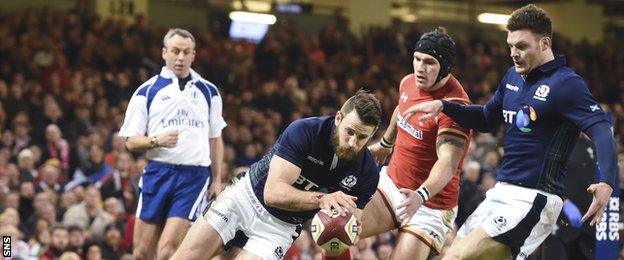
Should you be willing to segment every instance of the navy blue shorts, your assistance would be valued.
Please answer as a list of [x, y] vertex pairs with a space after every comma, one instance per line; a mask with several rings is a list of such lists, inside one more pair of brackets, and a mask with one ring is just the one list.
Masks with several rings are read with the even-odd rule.
[[140, 182], [140, 194], [136, 216], [142, 220], [151, 222], [162, 223], [168, 218], [173, 217], [178, 217], [187, 219], [193, 221], [202, 213], [208, 202], [206, 198], [206, 194], [211, 180], [211, 174], [210, 167], [196, 166], [173, 165], [154, 161], [150, 161], [146, 166]]

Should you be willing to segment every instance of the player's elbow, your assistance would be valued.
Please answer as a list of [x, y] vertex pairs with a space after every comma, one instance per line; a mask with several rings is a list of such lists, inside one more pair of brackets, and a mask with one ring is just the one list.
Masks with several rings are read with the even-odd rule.
[[275, 207], [278, 202], [279, 195], [277, 193], [276, 189], [272, 187], [268, 181], [265, 185], [264, 190], [264, 201], [265, 205]]

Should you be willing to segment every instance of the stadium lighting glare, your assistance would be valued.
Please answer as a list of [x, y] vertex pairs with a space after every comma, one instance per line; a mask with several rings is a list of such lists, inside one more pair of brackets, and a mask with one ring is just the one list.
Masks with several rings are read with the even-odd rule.
[[234, 11], [229, 13], [229, 18], [232, 20], [236, 21], [252, 23], [261, 24], [266, 24], [270, 25], [275, 24], [277, 19], [275, 15], [269, 14], [258, 13], [239, 11]]
[[405, 22], [412, 23], [416, 21], [417, 19], [416, 15], [412, 14], [406, 14], [402, 16], [401, 15], [401, 19]]
[[497, 14], [493, 13], [480, 13], [477, 18], [479, 22], [489, 24], [491, 24], [506, 25], [508, 20], [510, 17], [510, 15]]
[[241, 10], [244, 9], [248, 11], [255, 12], [270, 12], [271, 10], [271, 3], [269, 2], [253, 0], [244, 0], [244, 6], [242, 1], [232, 1], [231, 5], [233, 9], [237, 10]]

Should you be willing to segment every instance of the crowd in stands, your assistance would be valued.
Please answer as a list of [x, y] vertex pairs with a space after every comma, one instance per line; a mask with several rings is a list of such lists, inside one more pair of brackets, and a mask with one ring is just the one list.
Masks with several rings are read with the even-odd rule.
[[[139, 177], [147, 161], [142, 154], [130, 154], [116, 133], [121, 126], [128, 101], [140, 84], [159, 72], [163, 64], [161, 53], [166, 28], [153, 28], [144, 17], [138, 17], [133, 25], [100, 18], [80, 3], [74, 9], [62, 11], [45, 8], [29, 9], [24, 12], [0, 15], [0, 168], [0, 234], [13, 236], [13, 255], [28, 258], [54, 259], [60, 256], [87, 259], [121, 259], [131, 253]], [[411, 61], [413, 45], [423, 31], [397, 23], [385, 28], [372, 27], [359, 38], [348, 30], [348, 21], [339, 16], [314, 35], [305, 35], [287, 20], [273, 26], [265, 38], [258, 44], [231, 40], [217, 28], [202, 30], [189, 28], [197, 40], [197, 53], [193, 68], [219, 87], [224, 103], [223, 115], [228, 124], [223, 133], [226, 146], [223, 166], [228, 178], [257, 160], [268, 150], [282, 130], [291, 120], [314, 115], [331, 115], [357, 89], [363, 88], [376, 94], [383, 106], [386, 126], [399, 97], [398, 84], [402, 77], [412, 72]], [[624, 45], [605, 42], [600, 44], [574, 43], [561, 37], [554, 37], [554, 50], [566, 55], [570, 65], [587, 80], [592, 92], [613, 115], [620, 162], [624, 161], [622, 150], [624, 131]], [[504, 39], [484, 40], [476, 36], [472, 38], [455, 37], [458, 53], [452, 73], [460, 80], [474, 103], [485, 103], [512, 62]], [[494, 184], [502, 153], [500, 134], [475, 134], [464, 167], [457, 224], [461, 224]], [[387, 259], [393, 247], [394, 232], [364, 240], [352, 248], [352, 255], [358, 259]], [[317, 259], [320, 253], [305, 231], [289, 254], [290, 259]]]

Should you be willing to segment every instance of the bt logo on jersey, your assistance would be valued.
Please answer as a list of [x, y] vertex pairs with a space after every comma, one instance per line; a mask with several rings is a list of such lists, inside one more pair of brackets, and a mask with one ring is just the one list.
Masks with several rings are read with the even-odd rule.
[[530, 132], [532, 129], [527, 126], [529, 126], [531, 122], [533, 122], [537, 120], [537, 114], [533, 108], [534, 107], [528, 106], [524, 106], [517, 112], [516, 121], [516, 126], [523, 132]]
[[529, 127], [531, 123], [537, 121], [537, 114], [534, 108], [530, 106], [524, 106], [516, 112], [508, 110], [503, 110], [503, 117], [505, 122], [509, 124], [515, 125], [519, 130], [526, 133], [533, 130]]
[[503, 110], [503, 117], [505, 122], [511, 124], [515, 123], [514, 122], [514, 118], [516, 114], [516, 112], [515, 111]]
[[307, 191], [311, 190], [313, 188], [317, 188], [320, 186], [305, 177], [301, 175], [300, 175], [296, 181], [295, 182], [293, 186], [300, 188], [302, 188]]

